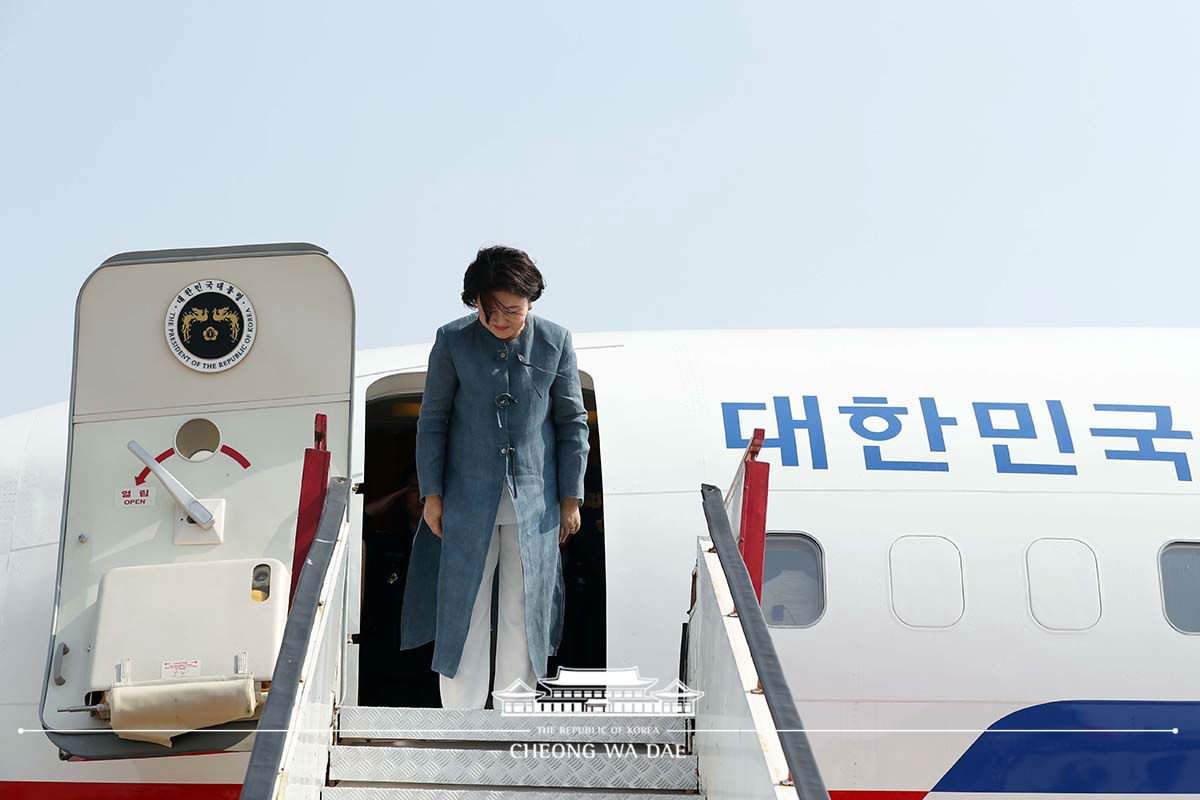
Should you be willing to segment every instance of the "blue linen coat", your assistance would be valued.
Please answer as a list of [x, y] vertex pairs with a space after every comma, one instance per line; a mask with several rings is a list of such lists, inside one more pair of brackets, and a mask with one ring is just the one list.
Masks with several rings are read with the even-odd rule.
[[508, 342], [493, 335], [474, 312], [439, 326], [429, 357], [426, 381], [417, 424], [416, 457], [421, 498], [439, 493], [443, 500], [442, 538], [435, 536], [422, 518], [414, 539], [401, 615], [400, 649], [407, 649], [435, 640], [432, 669], [451, 678], [457, 672], [505, 480], [509, 482], [517, 517], [524, 584], [525, 629], [531, 663], [538, 678], [546, 675], [547, 662], [561, 641], [564, 593], [559, 543], [560, 499], [577, 498], [582, 505], [584, 475], [589, 450], [587, 417], [569, 329], [530, 312], [520, 336]]

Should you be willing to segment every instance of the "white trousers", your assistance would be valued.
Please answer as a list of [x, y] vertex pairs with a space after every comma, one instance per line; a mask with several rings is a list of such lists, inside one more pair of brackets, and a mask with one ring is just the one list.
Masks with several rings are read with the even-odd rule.
[[499, 572], [495, 690], [507, 689], [515, 680], [522, 680], [529, 688], [536, 688], [536, 678], [528, 652], [525, 626], [523, 572], [520, 556], [518, 529], [510, 492], [506, 481], [486, 557], [482, 579], [475, 599], [458, 669], [453, 679], [439, 674], [442, 708], [483, 709], [489, 694], [491, 607], [493, 577], [498, 563]]

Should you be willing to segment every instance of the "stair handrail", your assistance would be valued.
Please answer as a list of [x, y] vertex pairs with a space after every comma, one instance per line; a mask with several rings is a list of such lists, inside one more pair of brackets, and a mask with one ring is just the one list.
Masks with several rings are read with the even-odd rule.
[[278, 797], [276, 785], [283, 773], [282, 766], [295, 739], [290, 734], [301, 704], [302, 678], [310, 673], [310, 642], [318, 614], [327, 609], [329, 598], [341, 590], [330, 584], [330, 579], [337, 574], [338, 560], [344, 560], [347, 552], [343, 539], [349, 526], [344, 526], [351, 485], [347, 477], [331, 477], [329, 481], [316, 533], [304, 562], [289, 612], [266, 703], [261, 716], [239, 800], [271, 800]]
[[710, 484], [701, 484], [701, 491], [709, 536], [716, 551], [768, 707], [770, 711], [797, 795], [800, 800], [829, 800], [829, 795], [822, 778], [769, 631], [747, 569], [734, 538], [720, 488]]

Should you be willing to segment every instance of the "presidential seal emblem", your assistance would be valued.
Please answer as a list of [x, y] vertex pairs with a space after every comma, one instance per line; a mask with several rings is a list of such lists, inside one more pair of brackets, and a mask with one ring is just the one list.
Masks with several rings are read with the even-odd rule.
[[247, 295], [235, 285], [225, 280], [203, 279], [181, 289], [168, 305], [165, 321], [165, 334], [169, 348], [179, 361], [190, 368], [202, 372], [218, 372], [231, 368], [246, 356], [254, 342], [256, 330], [256, 319], [253, 307]]

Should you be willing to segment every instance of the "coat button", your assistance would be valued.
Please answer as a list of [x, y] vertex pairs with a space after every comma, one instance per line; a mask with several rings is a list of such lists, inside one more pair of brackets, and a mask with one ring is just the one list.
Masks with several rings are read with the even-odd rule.
[[502, 455], [506, 455], [509, 449], [508, 447], [504, 446], [503, 446], [499, 448], [499, 453]]
[[498, 350], [497, 353], [498, 358], [502, 359], [506, 359], [507, 355], [507, 350]]

